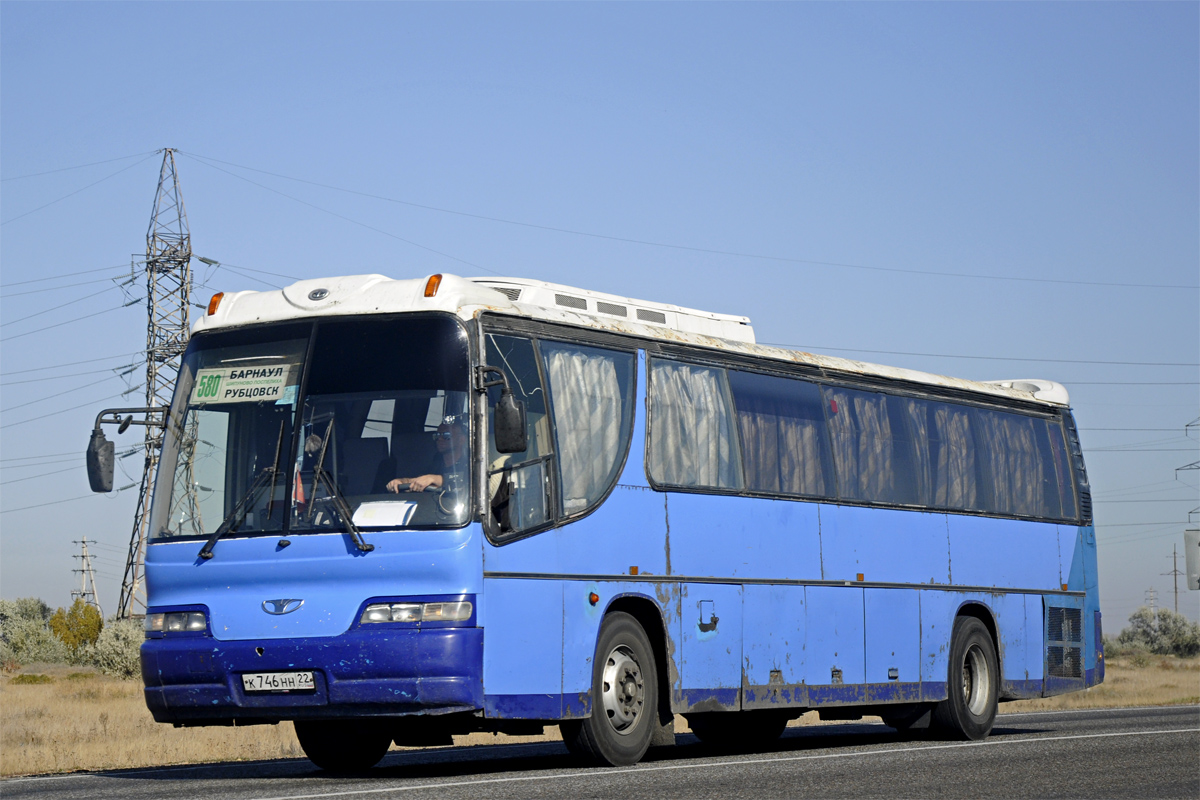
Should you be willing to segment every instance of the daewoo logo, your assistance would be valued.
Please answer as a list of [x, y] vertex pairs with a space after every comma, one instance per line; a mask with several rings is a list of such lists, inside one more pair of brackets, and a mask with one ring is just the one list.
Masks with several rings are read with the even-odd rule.
[[304, 603], [304, 599], [272, 599], [262, 601], [262, 607], [265, 612], [272, 615], [281, 615], [293, 612], [299, 609]]
[[312, 301], [319, 301], [325, 299], [329, 293], [327, 289], [323, 288], [319, 288], [309, 292], [308, 298]]

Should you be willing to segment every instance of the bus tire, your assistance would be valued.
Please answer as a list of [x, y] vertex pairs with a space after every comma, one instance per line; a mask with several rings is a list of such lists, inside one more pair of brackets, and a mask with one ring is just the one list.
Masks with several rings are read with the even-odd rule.
[[954, 623], [951, 644], [947, 686], [948, 698], [935, 706], [933, 720], [939, 730], [953, 738], [979, 740], [986, 738], [991, 730], [997, 713], [998, 699], [999, 671], [995, 648], [988, 630], [981, 621], [973, 617], [957, 617]]
[[335, 773], [349, 773], [365, 771], [376, 765], [386, 754], [392, 743], [391, 734], [384, 728], [367, 720], [296, 720], [294, 724], [296, 735], [305, 754], [318, 768]]
[[646, 634], [634, 617], [623, 612], [613, 612], [606, 616], [601, 626], [593, 665], [592, 712], [588, 719], [564, 721], [560, 725], [564, 742], [570, 751], [598, 765], [625, 766], [637, 763], [647, 751], [657, 724], [658, 686], [653, 650]]
[[713, 747], [753, 750], [765, 746], [778, 739], [786, 728], [789, 721], [794, 715], [786, 712], [766, 711], [744, 711], [740, 712], [709, 712], [686, 715], [691, 732], [703, 743]]

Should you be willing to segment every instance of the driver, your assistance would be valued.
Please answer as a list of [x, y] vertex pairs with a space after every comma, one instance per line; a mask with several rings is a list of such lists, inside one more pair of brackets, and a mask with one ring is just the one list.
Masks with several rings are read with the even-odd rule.
[[440, 489], [444, 487], [450, 474], [467, 474], [469, 467], [469, 438], [464, 423], [448, 416], [438, 428], [434, 438], [437, 453], [432, 459], [427, 473], [414, 477], [398, 477], [388, 482], [386, 487], [389, 492], [396, 493], [403, 491], [420, 492], [431, 486]]

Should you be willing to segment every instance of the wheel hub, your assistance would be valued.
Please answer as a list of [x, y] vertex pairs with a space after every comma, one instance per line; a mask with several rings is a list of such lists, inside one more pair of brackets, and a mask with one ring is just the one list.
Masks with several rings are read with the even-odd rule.
[[624, 645], [617, 645], [607, 657], [602, 674], [602, 700], [604, 711], [613, 729], [619, 734], [627, 734], [633, 730], [642, 712], [645, 701], [645, 686], [640, 667], [632, 650]]
[[973, 715], [981, 716], [985, 713], [990, 697], [990, 679], [988, 663], [982, 651], [978, 645], [972, 645], [968, 650], [963, 661], [962, 676], [962, 687], [964, 703]]

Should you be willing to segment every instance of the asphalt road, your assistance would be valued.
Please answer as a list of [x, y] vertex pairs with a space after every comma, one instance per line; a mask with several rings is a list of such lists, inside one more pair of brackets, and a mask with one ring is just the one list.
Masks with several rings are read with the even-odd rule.
[[936, 741], [902, 736], [879, 724], [842, 724], [792, 728], [771, 748], [752, 753], [718, 752], [698, 743], [691, 735], [677, 735], [677, 746], [652, 750], [641, 764], [628, 768], [603, 769], [580, 767], [560, 744], [499, 745], [392, 753], [371, 772], [351, 778], [332, 778], [301, 759], [207, 765], [12, 779], [0, 782], [3, 798], [140, 798], [185, 797], [200, 800], [303, 800], [307, 798], [515, 798], [760, 798], [764, 797], [939, 798], [1025, 797], [1200, 798], [1200, 705], [1164, 708], [1042, 712], [1001, 716], [989, 739], [978, 743]]

